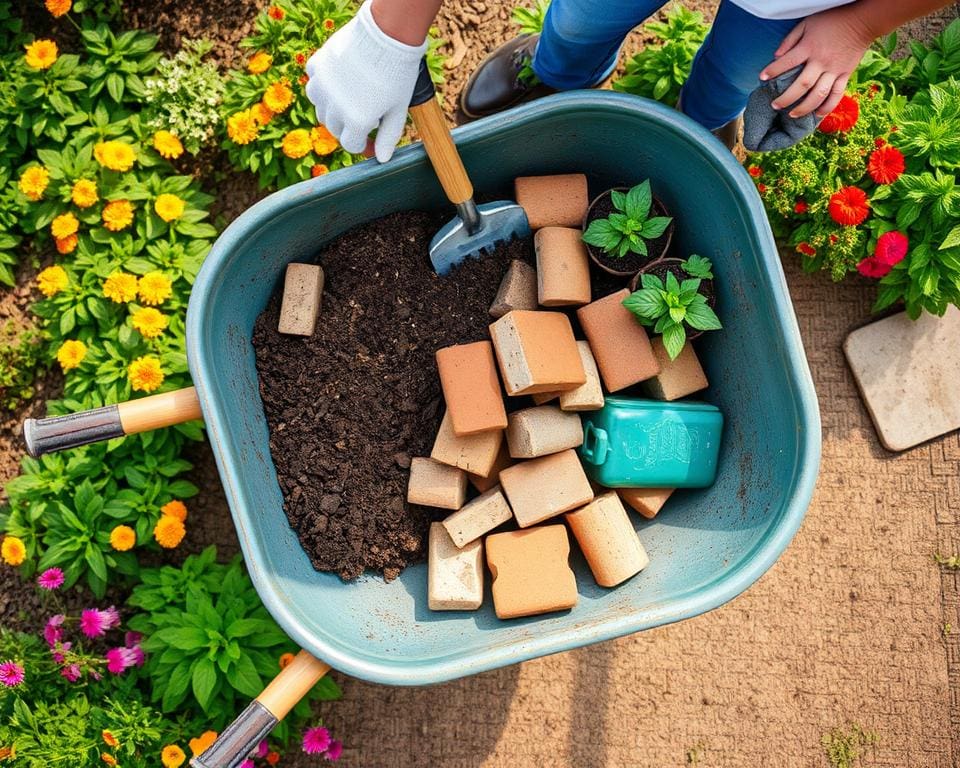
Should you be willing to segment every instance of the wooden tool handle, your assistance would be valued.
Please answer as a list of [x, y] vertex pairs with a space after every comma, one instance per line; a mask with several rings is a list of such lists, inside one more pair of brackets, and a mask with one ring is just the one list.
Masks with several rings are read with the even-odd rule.
[[256, 699], [279, 720], [284, 718], [288, 713], [330, 669], [329, 665], [301, 649], [291, 662], [272, 680]]

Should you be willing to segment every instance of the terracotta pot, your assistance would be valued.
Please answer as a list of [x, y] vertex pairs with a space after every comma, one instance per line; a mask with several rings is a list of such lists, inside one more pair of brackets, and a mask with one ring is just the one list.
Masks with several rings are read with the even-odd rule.
[[[652, 273], [664, 279], [666, 271], [671, 271], [682, 280], [682, 275], [686, 274], [681, 266], [684, 259], [672, 257], [665, 257], [645, 265], [629, 282], [628, 287], [631, 293], [637, 290], [640, 284], [641, 276], [646, 273]], [[701, 291], [706, 297], [708, 305], [715, 310], [716, 298], [713, 279], [703, 279], [701, 283]], [[691, 340], [700, 337], [704, 332], [686, 326], [687, 339]]]
[[[585, 243], [590, 258], [599, 268], [615, 276], [629, 277], [638, 273], [644, 265], [658, 260], [666, 254], [671, 244], [676, 222], [673, 220], [661, 236], [652, 241], [647, 241], [648, 253], [647, 257], [631, 252], [622, 258], [607, 256], [602, 249]], [[584, 232], [594, 218], [604, 218], [616, 209], [612, 208], [611, 191], [628, 192], [628, 187], [618, 187], [604, 191], [591, 201], [583, 221]], [[670, 216], [669, 211], [659, 198], [653, 196], [651, 212], [655, 216]], [[615, 265], [623, 263], [625, 268], [617, 269]]]

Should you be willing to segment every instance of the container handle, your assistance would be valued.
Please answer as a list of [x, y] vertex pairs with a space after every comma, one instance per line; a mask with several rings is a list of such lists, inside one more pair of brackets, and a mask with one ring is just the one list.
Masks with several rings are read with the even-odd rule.
[[590, 463], [598, 466], [603, 464], [606, 460], [609, 448], [609, 442], [607, 433], [605, 429], [594, 427], [592, 423], [587, 423], [584, 428], [584, 440], [581, 449], [582, 456]]
[[39, 419], [29, 418], [24, 421], [23, 433], [28, 453], [35, 458], [44, 454], [177, 424], [203, 418], [195, 386], [138, 399], [63, 416]]
[[190, 764], [194, 768], [237, 768], [250, 754], [264, 737], [268, 734], [330, 669], [329, 665], [305, 651], [301, 650], [294, 658], [217, 738], [203, 753], [191, 759]]

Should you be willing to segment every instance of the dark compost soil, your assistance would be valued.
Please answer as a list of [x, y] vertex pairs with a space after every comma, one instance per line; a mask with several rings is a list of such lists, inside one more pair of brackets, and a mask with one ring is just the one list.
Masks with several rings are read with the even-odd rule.
[[[622, 257], [607, 254], [601, 248], [587, 244], [588, 251], [597, 264], [622, 275], [629, 276], [639, 271], [643, 266], [664, 256], [668, 250], [676, 223], [674, 219], [658, 238], [647, 241], [648, 256], [644, 256], [631, 251]], [[605, 218], [616, 211], [609, 191], [599, 196], [593, 203], [588, 213], [584, 231], [593, 220]], [[660, 200], [654, 196], [650, 217], [671, 216], [669, 212]], [[617, 188], [625, 193], [628, 188]]]
[[311, 338], [280, 335], [277, 330], [281, 295], [279, 289], [256, 322], [253, 338], [263, 400], [271, 437], [270, 444], [287, 516], [316, 569], [337, 572], [345, 581], [359, 576], [366, 569], [381, 571], [388, 581], [425, 555], [425, 534], [435, 511], [405, 502], [410, 456], [428, 456], [443, 412], [442, 395], [434, 360], [435, 350], [451, 344], [487, 338], [488, 310], [510, 258], [534, 259], [531, 239], [501, 245], [492, 256], [469, 260], [447, 277], [437, 277], [428, 260], [428, 243], [445, 218], [421, 213], [400, 213], [351, 230], [316, 255], [325, 272], [325, 289], [318, 327]]

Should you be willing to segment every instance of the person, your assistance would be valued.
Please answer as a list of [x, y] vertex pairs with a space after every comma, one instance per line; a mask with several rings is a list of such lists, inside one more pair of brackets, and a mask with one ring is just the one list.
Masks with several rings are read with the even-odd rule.
[[[950, 4], [951, 0], [720, 0], [715, 20], [692, 65], [690, 76], [681, 91], [679, 109], [732, 146], [741, 116], [751, 94], [765, 83], [797, 69], [792, 83], [772, 99], [772, 107], [796, 118], [827, 115], [840, 101], [849, 78], [872, 42], [908, 21]], [[443, 0], [365, 0], [355, 18], [334, 34], [307, 62], [307, 95], [316, 107], [317, 117], [349, 152], [364, 152], [371, 132], [378, 130], [373, 148], [379, 162], [388, 161], [404, 130], [407, 108], [427, 44], [425, 39]], [[546, 92], [595, 87], [605, 81], [615, 69], [625, 35], [664, 5], [666, 0], [552, 0], [540, 35], [518, 36], [491, 53], [474, 72], [460, 97], [462, 110], [469, 118], [489, 115]], [[530, 67], [536, 77], [524, 76]]]

